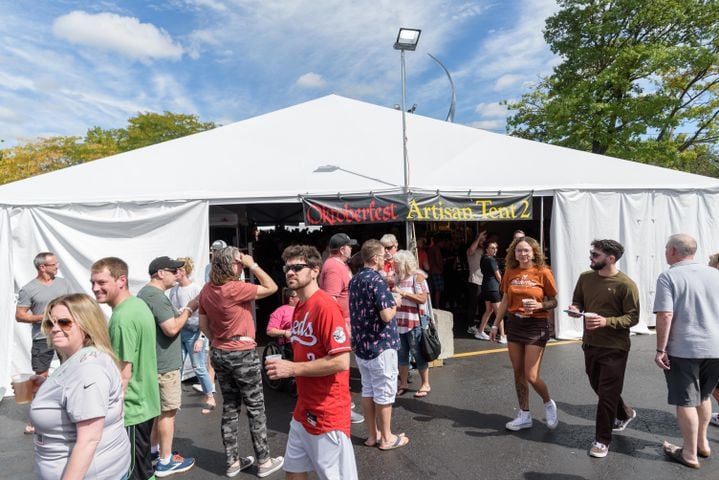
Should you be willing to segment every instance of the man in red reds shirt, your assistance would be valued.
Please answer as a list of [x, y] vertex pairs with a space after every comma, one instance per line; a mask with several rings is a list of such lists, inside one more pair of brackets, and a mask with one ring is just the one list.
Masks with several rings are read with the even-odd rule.
[[358, 479], [353, 447], [350, 438], [350, 407], [351, 401], [349, 388], [350, 338], [347, 323], [337, 302], [325, 292], [319, 289], [317, 281], [322, 263], [320, 253], [312, 246], [290, 246], [282, 253], [287, 286], [297, 292], [300, 300], [294, 311], [291, 338], [294, 361], [267, 359], [267, 373], [271, 379], [296, 377], [297, 399], [287, 443], [284, 468], [288, 480], [307, 479], [309, 471], [315, 471], [322, 478]]

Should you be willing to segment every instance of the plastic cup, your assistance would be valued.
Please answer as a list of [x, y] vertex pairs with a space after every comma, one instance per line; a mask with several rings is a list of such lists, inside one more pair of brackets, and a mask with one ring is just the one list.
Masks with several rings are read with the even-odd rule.
[[522, 303], [525, 310], [526, 310], [531, 307], [532, 304], [533, 306], [534, 300], [535, 299], [529, 298], [524, 298], [523, 300], [522, 298]]
[[15, 400], [17, 404], [26, 404], [32, 402], [33, 392], [33, 382], [31, 379], [34, 374], [16, 374], [11, 377], [11, 381], [15, 392]]
[[265, 358], [266, 363], [271, 363], [275, 361], [276, 360], [280, 360], [282, 359], [282, 355], [280, 354], [273, 354], [271, 355], [267, 355]]

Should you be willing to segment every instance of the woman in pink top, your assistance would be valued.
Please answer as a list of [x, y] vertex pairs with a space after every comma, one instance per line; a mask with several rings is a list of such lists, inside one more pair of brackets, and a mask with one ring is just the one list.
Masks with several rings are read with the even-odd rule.
[[293, 313], [299, 299], [295, 291], [285, 287], [282, 292], [282, 296], [285, 303], [270, 314], [269, 321], [267, 326], [266, 333], [271, 337], [277, 338], [278, 345], [288, 344], [291, 336], [292, 320]]

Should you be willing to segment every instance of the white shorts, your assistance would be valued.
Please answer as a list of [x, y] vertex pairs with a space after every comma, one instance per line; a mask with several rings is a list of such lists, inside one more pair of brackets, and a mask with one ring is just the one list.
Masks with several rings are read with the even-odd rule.
[[291, 473], [316, 472], [320, 480], [357, 480], [358, 478], [353, 446], [348, 436], [343, 432], [336, 430], [319, 435], [314, 435], [307, 432], [302, 424], [293, 418], [291, 422], [284, 459], [284, 470]]
[[362, 397], [368, 397], [373, 398], [374, 403], [381, 405], [386, 405], [394, 403], [397, 390], [398, 366], [398, 360], [397, 351], [393, 349], [383, 351], [378, 357], [371, 360], [366, 360], [356, 357], [356, 362], [361, 375], [362, 391]]

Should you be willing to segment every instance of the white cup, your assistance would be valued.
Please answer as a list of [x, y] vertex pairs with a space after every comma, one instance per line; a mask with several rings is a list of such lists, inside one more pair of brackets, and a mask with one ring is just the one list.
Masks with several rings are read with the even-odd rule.
[[268, 355], [265, 357], [265, 361], [271, 363], [275, 361], [276, 360], [280, 360], [282, 359], [282, 355], [280, 354], [271, 354], [273, 355]]
[[525, 310], [532, 305], [533, 305], [534, 301], [534, 299], [530, 298], [523, 298], [522, 301], [523, 306], [525, 309]]

